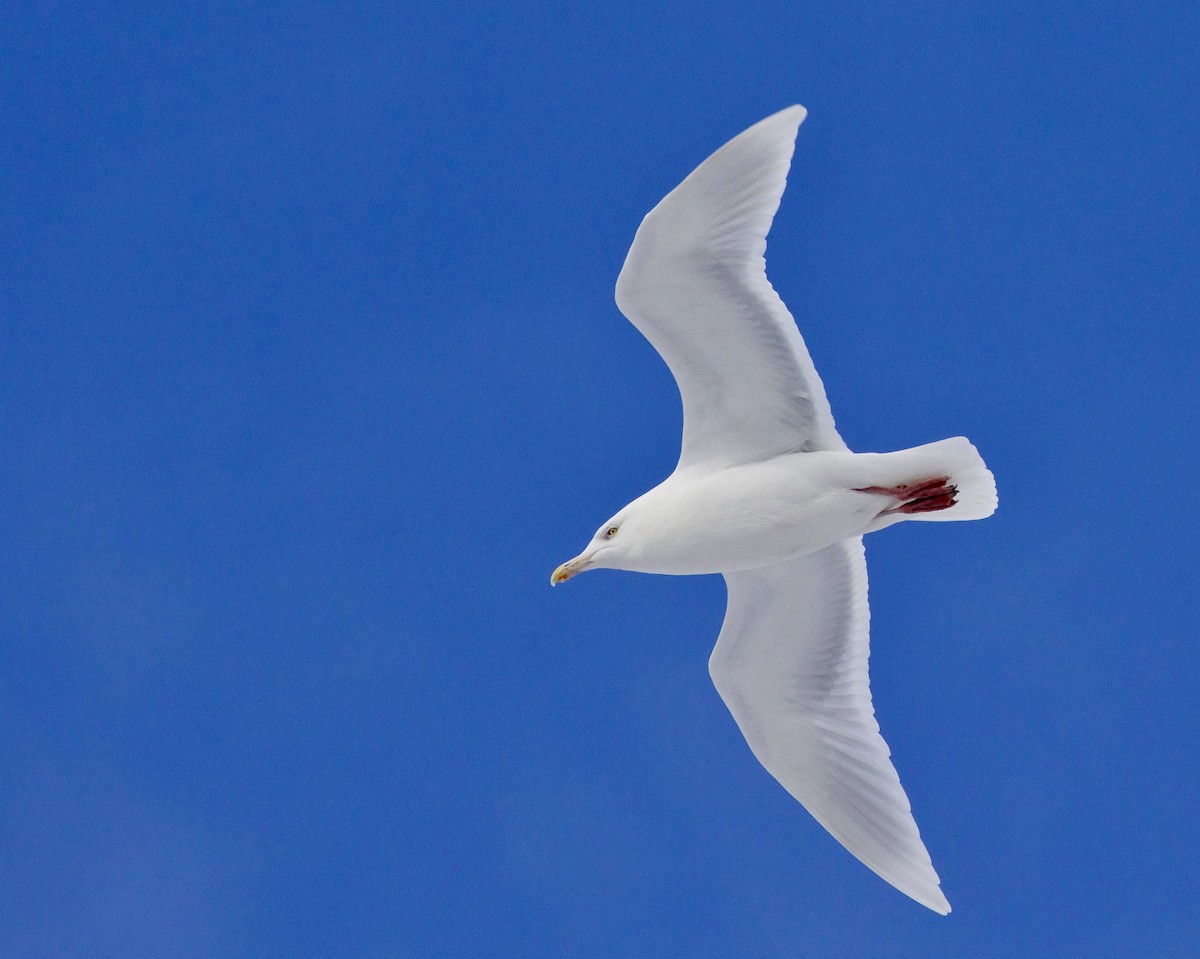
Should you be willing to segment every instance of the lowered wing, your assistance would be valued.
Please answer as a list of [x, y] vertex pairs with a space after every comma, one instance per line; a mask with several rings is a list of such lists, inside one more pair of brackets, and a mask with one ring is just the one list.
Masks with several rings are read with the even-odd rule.
[[725, 574], [729, 593], [726, 619], [710, 660], [710, 673], [719, 692], [759, 761], [839, 842], [868, 867], [905, 894], [942, 915], [951, 911], [910, 811], [910, 806], [874, 717], [868, 677], [869, 617], [865, 555], [860, 536], [770, 567]]

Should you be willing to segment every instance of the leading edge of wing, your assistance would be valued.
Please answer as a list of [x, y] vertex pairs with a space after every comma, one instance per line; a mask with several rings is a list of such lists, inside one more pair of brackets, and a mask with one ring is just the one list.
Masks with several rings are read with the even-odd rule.
[[770, 567], [725, 574], [729, 596], [725, 621], [710, 660], [709, 673], [757, 759], [849, 852], [897, 889], [941, 915], [950, 910], [874, 716], [868, 677], [869, 627], [866, 565], [861, 536]]
[[807, 114], [803, 107], [790, 107], [762, 120], [718, 149], [646, 215], [638, 230], [616, 285], [616, 300], [620, 309], [661, 354], [677, 380], [684, 406], [684, 430], [680, 466], [701, 463], [729, 465], [800, 450], [847, 449], [836, 430], [825, 392], [795, 321], [767, 279], [764, 258], [767, 234], [785, 188], [798, 127]]

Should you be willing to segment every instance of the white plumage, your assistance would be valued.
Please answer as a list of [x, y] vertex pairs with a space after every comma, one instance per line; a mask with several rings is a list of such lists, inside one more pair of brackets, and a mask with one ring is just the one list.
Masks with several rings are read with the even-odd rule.
[[617, 283], [617, 305], [661, 354], [677, 380], [685, 412], [680, 459], [672, 475], [603, 523], [583, 553], [554, 570], [553, 584], [586, 569], [602, 567], [660, 573], [724, 573], [728, 590], [728, 611], [709, 665], [714, 683], [760, 763], [849, 851], [896, 888], [941, 914], [950, 911], [875, 719], [868, 680], [869, 616], [863, 535], [902, 520], [977, 520], [996, 509], [995, 482], [972, 444], [960, 437], [888, 454], [852, 454], [837, 432], [826, 395], [795, 322], [765, 276], [765, 239], [786, 184], [796, 132], [807, 113], [795, 105], [761, 121], [714, 153], [644, 217]]
[[616, 285], [617, 305], [659, 352], [677, 379], [686, 413], [680, 465], [725, 465], [802, 449], [847, 450], [837, 433], [824, 389], [792, 316], [767, 279], [765, 265], [766, 236], [783, 194], [797, 130], [807, 111], [795, 105], [757, 124], [718, 150], [657, 205], [641, 223]]

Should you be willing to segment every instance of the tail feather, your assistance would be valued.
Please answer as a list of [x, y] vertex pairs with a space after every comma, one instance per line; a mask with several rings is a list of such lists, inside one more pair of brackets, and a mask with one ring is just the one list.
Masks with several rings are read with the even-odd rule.
[[996, 511], [998, 500], [994, 477], [974, 445], [964, 437], [958, 436], [917, 447], [905, 452], [913, 454], [914, 464], [930, 475], [940, 474], [949, 476], [949, 484], [957, 488], [954, 505], [944, 509], [907, 515], [906, 519], [937, 522], [984, 519]]

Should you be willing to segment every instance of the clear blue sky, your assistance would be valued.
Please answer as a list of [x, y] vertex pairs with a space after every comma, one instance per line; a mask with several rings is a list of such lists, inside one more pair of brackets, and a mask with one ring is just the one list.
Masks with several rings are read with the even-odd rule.
[[[636, 3], [10, 4], [0, 40], [0, 954], [15, 957], [836, 957], [1191, 956], [1199, 938], [1196, 504], [1200, 329], [1200, 16], [1194, 3], [1123, 3], [743, 4], [640, 1]], [[875, 705], [955, 913], [943, 920], [897, 893], [846, 854], [757, 766], [708, 680], [705, 663], [725, 607], [722, 581], [596, 572], [551, 593], [547, 577], [617, 508], [668, 473], [678, 451], [680, 405], [667, 369], [612, 304], [612, 285], [640, 217], [707, 153], [755, 120], [794, 101], [810, 108], [768, 255], [771, 277], [799, 320], [847, 441], [858, 450], [894, 449], [961, 433], [975, 440], [999, 479], [1001, 509], [983, 524], [912, 524], [871, 537]]]

